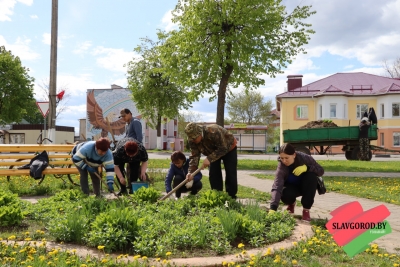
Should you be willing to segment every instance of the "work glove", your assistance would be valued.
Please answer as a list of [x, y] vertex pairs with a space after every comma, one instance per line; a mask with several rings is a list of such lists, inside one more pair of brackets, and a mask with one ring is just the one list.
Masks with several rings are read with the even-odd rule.
[[114, 192], [114, 189], [113, 184], [114, 183], [111, 182], [107, 183], [108, 189], [110, 192]]
[[185, 185], [187, 189], [191, 188], [193, 184], [193, 180], [190, 181], [185, 184]]
[[304, 163], [304, 165], [298, 167], [293, 170], [293, 173], [295, 176], [299, 176], [303, 173], [307, 171], [307, 167]]

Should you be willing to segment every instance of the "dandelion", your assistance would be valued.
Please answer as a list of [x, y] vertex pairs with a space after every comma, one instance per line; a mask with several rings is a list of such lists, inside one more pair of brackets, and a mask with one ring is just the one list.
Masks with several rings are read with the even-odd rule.
[[250, 261], [249, 264], [251, 266], [252, 266], [256, 263], [254, 261]]
[[295, 247], [298, 243], [296, 242], [292, 242], [292, 243]]
[[141, 255], [135, 255], [133, 258], [133, 260], [137, 260], [137, 259], [141, 258]]
[[144, 256], [143, 255], [142, 260], [147, 260], [147, 256]]
[[292, 260], [292, 263], [293, 265], [297, 265], [298, 261], [297, 263], [297, 260]]
[[307, 249], [303, 249], [303, 253], [307, 253], [308, 252]]
[[223, 261], [222, 264], [223, 266], [227, 266], [229, 264], [225, 261]]
[[97, 248], [99, 249], [97, 250], [102, 250], [106, 247], [105, 246], [101, 246], [100, 244]]
[[239, 249], [243, 248], [245, 245], [243, 243], [239, 243], [238, 246]]
[[167, 251], [166, 256], [169, 256], [173, 253], [169, 252], [168, 252]]

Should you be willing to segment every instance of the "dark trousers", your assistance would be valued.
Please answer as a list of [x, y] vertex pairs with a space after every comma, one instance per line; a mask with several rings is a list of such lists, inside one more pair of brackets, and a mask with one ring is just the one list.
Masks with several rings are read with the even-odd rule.
[[[80, 169], [82, 168], [77, 167], [78, 170], [80, 175], [80, 183], [81, 189], [84, 194], [89, 195], [88, 173], [88, 171]], [[100, 184], [101, 182], [99, 178], [93, 173], [89, 173], [91, 178], [94, 192], [96, 196], [100, 196]]]
[[296, 201], [296, 197], [302, 196], [301, 201], [303, 208], [310, 209], [313, 205], [317, 187], [317, 179], [318, 179], [316, 174], [311, 172], [306, 172], [299, 176], [301, 181], [299, 185], [289, 184], [285, 184], [285, 188], [284, 188], [282, 193], [281, 200], [284, 204], [288, 205], [292, 204]]
[[[185, 185], [181, 187], [175, 192], [175, 196], [178, 198], [182, 197], [181, 196], [181, 193], [185, 193], [189, 191], [190, 191], [190, 194], [195, 195], [202, 189], [202, 184], [201, 179], [200, 181], [194, 182], [193, 183], [192, 187], [188, 189]], [[176, 175], [173, 180], [173, 188], [174, 188], [184, 181], [187, 178], [181, 175]]]
[[225, 189], [229, 196], [236, 199], [237, 189], [238, 191], [237, 174], [237, 148], [235, 148], [219, 159], [214, 162], [210, 163], [209, 174], [209, 179], [211, 188], [219, 191], [223, 191], [223, 180], [221, 166], [221, 159], [224, 165], [226, 177], [225, 178]]
[[359, 139], [360, 155], [360, 160], [363, 160], [368, 161], [369, 159], [369, 154], [370, 150], [369, 145], [369, 139], [367, 138], [361, 138]]
[[120, 185], [122, 194], [123, 193], [126, 193], [128, 187], [130, 194], [132, 191], [132, 182], [134, 182], [138, 181], [140, 172], [140, 161], [136, 161], [138, 162], [127, 163], [127, 168], [129, 168], [129, 177], [126, 178], [125, 164], [118, 165], [118, 166], [120, 169], [122, 174], [126, 179], [126, 185], [122, 185], [118, 178], [117, 180]]

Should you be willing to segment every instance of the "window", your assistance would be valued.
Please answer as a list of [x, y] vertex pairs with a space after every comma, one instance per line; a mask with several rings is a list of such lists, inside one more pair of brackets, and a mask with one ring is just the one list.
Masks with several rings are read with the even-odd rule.
[[10, 144], [24, 144], [25, 142], [25, 134], [21, 133], [23, 134], [10, 134]]
[[357, 104], [356, 106], [357, 110], [356, 111], [356, 115], [358, 119], [361, 119], [365, 112], [369, 113], [368, 112], [368, 104]]
[[336, 104], [330, 104], [330, 118], [336, 118]]
[[322, 111], [322, 105], [319, 105], [319, 118], [322, 119], [322, 113], [323, 109]]
[[345, 120], [347, 117], [347, 106], [348, 105], [344, 104], [343, 117]]
[[384, 146], [384, 133], [380, 133], [380, 145], [383, 146]]
[[400, 132], [393, 132], [393, 146], [400, 146]]
[[400, 110], [399, 112], [400, 104], [398, 103], [393, 103], [392, 106], [392, 117], [399, 117], [400, 115]]
[[297, 118], [302, 119], [307, 119], [308, 117], [308, 106], [299, 106], [301, 105], [297, 106], [296, 111]]
[[381, 104], [380, 107], [380, 117], [383, 118], [384, 118], [384, 104]]

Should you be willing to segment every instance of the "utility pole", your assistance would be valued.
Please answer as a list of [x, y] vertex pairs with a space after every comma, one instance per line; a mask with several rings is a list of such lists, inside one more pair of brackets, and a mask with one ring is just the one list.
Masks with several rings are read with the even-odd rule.
[[49, 124], [48, 133], [48, 138], [54, 142], [52, 143], [56, 143], [56, 98], [57, 76], [57, 48], [58, 26], [58, 0], [52, 0], [52, 9], [51, 32], [51, 42], [50, 65], [50, 70], [49, 93], [49, 105], [48, 126]]

